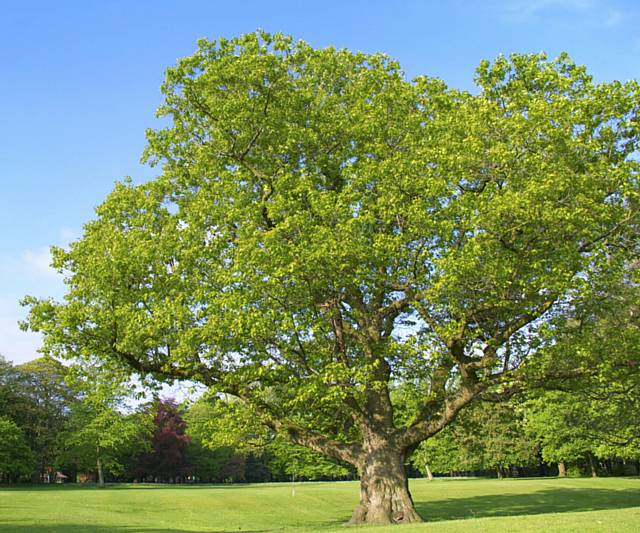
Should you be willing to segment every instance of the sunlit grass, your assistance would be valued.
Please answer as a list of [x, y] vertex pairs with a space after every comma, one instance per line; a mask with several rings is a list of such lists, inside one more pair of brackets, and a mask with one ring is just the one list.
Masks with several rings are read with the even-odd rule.
[[[358, 485], [354, 482], [296, 484], [294, 496], [291, 484], [192, 486], [115, 485], [100, 489], [93, 487], [67, 486], [0, 488], [0, 531], [21, 533], [80, 532], [106, 533], [214, 531], [317, 531], [343, 528], [358, 500]], [[543, 479], [505, 480], [412, 480], [411, 487], [418, 510], [427, 523], [414, 526], [378, 527], [375, 531], [522, 531], [640, 531], [640, 478], [580, 479]]]

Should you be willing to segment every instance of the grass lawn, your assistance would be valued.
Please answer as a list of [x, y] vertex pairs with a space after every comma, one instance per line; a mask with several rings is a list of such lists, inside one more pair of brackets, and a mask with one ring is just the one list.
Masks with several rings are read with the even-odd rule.
[[[345, 530], [344, 525], [358, 500], [358, 484], [354, 482], [296, 484], [294, 496], [289, 484], [189, 486], [114, 485], [103, 489], [70, 485], [42, 487], [0, 487], [0, 533], [53, 532], [177, 533], [191, 531], [244, 532]], [[356, 528], [350, 530], [381, 532], [392, 530], [397, 533], [419, 531], [432, 532], [595, 531], [640, 531], [640, 478], [568, 479], [542, 478], [505, 480], [412, 480], [411, 488], [417, 508], [427, 523], [407, 526]]]

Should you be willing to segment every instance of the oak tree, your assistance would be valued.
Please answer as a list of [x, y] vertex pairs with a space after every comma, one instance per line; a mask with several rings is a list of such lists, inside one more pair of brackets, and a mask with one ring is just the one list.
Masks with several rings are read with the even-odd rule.
[[[361, 499], [351, 519], [358, 524], [420, 521], [408, 490], [404, 464], [407, 453], [451, 423], [459, 411], [475, 399], [507, 395], [526, 382], [545, 378], [528, 371], [528, 361], [544, 350], [553, 319], [578, 304], [584, 285], [616, 274], [632, 239], [638, 204], [638, 114], [640, 95], [637, 82], [597, 84], [566, 56], [514, 55], [480, 63], [474, 93], [449, 88], [440, 80], [422, 76], [408, 81], [398, 63], [383, 55], [313, 47], [285, 36], [256, 33], [228, 40], [200, 41], [197, 51], [167, 70], [159, 113], [165, 126], [149, 131], [145, 159], [160, 169], [157, 178], [142, 184], [118, 183], [71, 248], [54, 250], [54, 265], [66, 275], [68, 291], [63, 302], [30, 299], [29, 327], [45, 333], [45, 349], [65, 357], [96, 356], [161, 380], [188, 379], [239, 399], [252, 409], [256, 418], [291, 441], [355, 466], [361, 478]], [[390, 391], [399, 382], [412, 389], [412, 412], [399, 414]]]

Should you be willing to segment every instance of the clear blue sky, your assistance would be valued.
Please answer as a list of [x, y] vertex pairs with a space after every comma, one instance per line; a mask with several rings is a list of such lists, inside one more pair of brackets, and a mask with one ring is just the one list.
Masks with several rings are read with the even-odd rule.
[[129, 174], [138, 181], [152, 176], [152, 171], [138, 163], [145, 142], [144, 129], [155, 125], [154, 110], [160, 102], [159, 86], [165, 69], [179, 57], [193, 53], [198, 37], [232, 36], [261, 28], [272, 32], [283, 31], [319, 47], [330, 45], [369, 52], [383, 51], [400, 61], [409, 77], [420, 74], [440, 77], [453, 87], [472, 89], [474, 69], [481, 59], [509, 53], [546, 51], [552, 56], [566, 50], [578, 63], [586, 64], [597, 80], [640, 78], [640, 3], [635, 0], [430, 0], [250, 1], [138, 0], [64, 1], [2, 0], [0, 8], [0, 353], [17, 362], [35, 358], [39, 338], [19, 332], [16, 323], [23, 313], [16, 302], [25, 294], [62, 296], [63, 284], [48, 267], [48, 246], [64, 244], [81, 234], [82, 226], [116, 181]]

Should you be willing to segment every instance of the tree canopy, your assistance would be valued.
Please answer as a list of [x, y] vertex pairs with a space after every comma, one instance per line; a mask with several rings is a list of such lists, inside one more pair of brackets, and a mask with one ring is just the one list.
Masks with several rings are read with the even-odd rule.
[[113, 375], [102, 372], [98, 366], [93, 366], [86, 360], [83, 365], [71, 367], [68, 372], [68, 381], [76, 395], [76, 400], [71, 404], [64, 428], [57, 436], [59, 452], [57, 461], [60, 465], [73, 464], [75, 468], [85, 472], [96, 469], [98, 483], [104, 486], [104, 473], [118, 474], [124, 470], [120, 457], [128, 451], [140, 454], [148, 447], [147, 439], [150, 435], [152, 422], [149, 416], [139, 412], [127, 413], [126, 401], [136, 396], [131, 386]]
[[[54, 251], [54, 266], [66, 275], [68, 291], [63, 301], [25, 299], [31, 310], [28, 326], [45, 334], [45, 349], [65, 357], [96, 357], [157, 379], [190, 379], [242, 400], [254, 411], [256, 418], [294, 442], [356, 466], [362, 478], [362, 499], [352, 518], [354, 522], [419, 521], [405, 483], [404, 458], [422, 441], [441, 431], [471, 400], [511, 394], [525, 383], [540, 382], [557, 370], [555, 363], [529, 364], [553, 344], [563, 319], [596, 289], [622, 276], [631, 248], [636, 245], [638, 214], [638, 158], [640, 91], [637, 82], [597, 84], [565, 55], [551, 61], [544, 54], [514, 55], [480, 63], [476, 73], [476, 94], [449, 88], [440, 80], [422, 76], [408, 82], [398, 63], [385, 56], [309, 46], [285, 36], [257, 32], [230, 40], [200, 41], [197, 51], [167, 70], [159, 116], [169, 120], [164, 128], [149, 131], [145, 160], [161, 168], [158, 177], [143, 184], [118, 183], [76, 243]], [[391, 390], [400, 382], [409, 388], [404, 403], [413, 409], [398, 413]], [[580, 370], [563, 365], [563, 374]]]
[[17, 480], [27, 477], [32, 473], [35, 461], [33, 453], [27, 444], [24, 434], [18, 426], [11, 420], [0, 415], [0, 481], [4, 482]]

